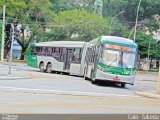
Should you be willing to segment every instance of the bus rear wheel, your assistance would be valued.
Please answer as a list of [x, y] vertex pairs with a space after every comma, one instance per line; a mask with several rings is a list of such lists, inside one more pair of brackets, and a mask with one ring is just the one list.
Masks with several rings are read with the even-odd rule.
[[39, 68], [41, 72], [45, 72], [44, 65], [44, 63], [42, 61], [39, 66]]
[[53, 72], [52, 71], [52, 66], [49, 62], [49, 64], [47, 64], [46, 72], [49, 73]]
[[125, 88], [126, 84], [125, 83], [121, 83], [121, 87], [124, 88]]

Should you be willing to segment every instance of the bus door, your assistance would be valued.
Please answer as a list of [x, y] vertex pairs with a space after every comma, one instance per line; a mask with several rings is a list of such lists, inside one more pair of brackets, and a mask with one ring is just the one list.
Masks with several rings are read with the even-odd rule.
[[66, 49], [66, 53], [65, 57], [64, 68], [65, 71], [69, 71], [70, 70], [70, 66], [72, 59], [73, 53], [73, 49]]

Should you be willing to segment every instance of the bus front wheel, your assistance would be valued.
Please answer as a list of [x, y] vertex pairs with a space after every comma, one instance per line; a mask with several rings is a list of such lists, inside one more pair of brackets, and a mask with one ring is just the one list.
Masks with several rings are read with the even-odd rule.
[[94, 80], [93, 76], [94, 78], [93, 69], [91, 72], [91, 76], [90, 79], [91, 77], [91, 82], [92, 84], [96, 84], [96, 80]]

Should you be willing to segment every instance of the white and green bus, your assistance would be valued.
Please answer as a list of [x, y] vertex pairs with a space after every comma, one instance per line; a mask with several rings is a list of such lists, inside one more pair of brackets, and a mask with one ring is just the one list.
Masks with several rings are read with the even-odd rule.
[[132, 41], [132, 40], [120, 37], [110, 36], [102, 36], [85, 44], [84, 49], [85, 47], [86, 52], [85, 57], [85, 61], [83, 65], [84, 71], [84, 78], [90, 78], [92, 83], [96, 83], [97, 80], [102, 80], [109, 81], [121, 84], [122, 87], [125, 87], [126, 84], [130, 84], [133, 85], [134, 83], [136, 71], [137, 53], [137, 48], [138, 48], [137, 44]]
[[75, 75], [84, 76], [84, 78], [90, 78], [92, 83], [96, 83], [97, 80], [102, 80], [109, 81], [121, 84], [122, 87], [125, 87], [125, 84], [134, 84], [136, 70], [137, 54], [137, 48], [138, 48], [137, 44], [132, 41], [132, 40], [120, 37], [110, 36], [101, 36], [89, 42], [67, 41], [58, 41], [48, 42], [34, 43], [30, 44], [29, 52], [28, 57], [28, 65], [34, 67], [39, 68], [41, 72], [45, 72], [45, 71], [49, 73], [53, 71], [65, 72], [71, 74]]
[[41, 72], [46, 72], [51, 73], [52, 71], [63, 72], [64, 72], [75, 75], [83, 75], [83, 74], [79, 72], [82, 71], [81, 68], [81, 60], [83, 56], [83, 47], [85, 43], [86, 42], [66, 41], [55, 41], [51, 42], [47, 42], [35, 43], [30, 44], [30, 46], [28, 56], [28, 65], [37, 68], [39, 68]]

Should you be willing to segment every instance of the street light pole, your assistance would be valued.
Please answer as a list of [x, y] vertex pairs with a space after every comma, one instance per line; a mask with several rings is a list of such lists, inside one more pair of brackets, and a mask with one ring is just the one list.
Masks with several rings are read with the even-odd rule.
[[160, 95], [160, 61], [159, 63], [159, 71], [158, 78], [157, 89], [157, 93], [159, 93]]
[[139, 0], [139, 2], [137, 10], [136, 20], [135, 27], [134, 37], [134, 41], [135, 43], [136, 33], [137, 23], [138, 19], [138, 15], [141, 2], [141, 0]]
[[9, 61], [9, 70], [8, 74], [11, 74], [11, 70], [12, 58], [13, 47], [14, 35], [14, 25], [12, 24], [11, 23], [12, 33], [11, 46], [10, 50]]
[[120, 14], [121, 14], [125, 11], [122, 11], [120, 12], [113, 17], [111, 21], [111, 27], [114, 19], [114, 18]]
[[4, 37], [5, 23], [5, 4], [3, 7], [3, 19], [2, 32], [2, 37], [1, 50], [1, 61], [3, 64], [4, 58]]
[[[150, 51], [150, 47], [151, 39], [150, 39], [148, 47], [148, 65], [150, 65], [149, 63]], [[149, 66], [149, 67], [150, 67], [151, 66]], [[148, 69], [149, 69], [149, 68], [148, 67]]]

